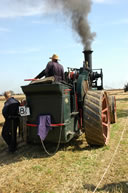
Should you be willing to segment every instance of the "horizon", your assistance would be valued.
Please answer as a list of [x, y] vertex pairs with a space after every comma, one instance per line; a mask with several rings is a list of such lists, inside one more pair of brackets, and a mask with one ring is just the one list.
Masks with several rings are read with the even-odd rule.
[[[44, 0], [30, 1], [25, 0], [20, 2], [16, 0], [0, 0], [0, 39], [1, 43], [0, 46], [1, 68], [0, 94], [7, 90], [11, 90], [18, 94], [22, 92], [21, 86], [22, 86], [28, 83], [23, 80], [26, 79], [33, 78], [43, 70], [48, 62], [50, 57], [55, 53], [55, 54], [59, 55], [60, 61], [66, 71], [68, 66], [69, 67], [81, 68], [83, 64], [84, 57], [82, 52], [84, 48], [77, 33], [73, 31], [69, 20], [61, 13], [60, 9], [54, 10], [50, 7], [44, 7]], [[127, 76], [128, 66], [127, 64], [128, 60], [127, 49], [128, 51], [128, 37], [127, 33], [128, 29], [128, 14], [127, 10], [128, 4], [126, 0], [94, 0], [91, 6], [91, 10], [88, 16], [88, 21], [90, 26], [91, 32], [96, 32], [96, 36], [92, 43], [91, 49], [94, 51], [92, 57], [92, 63], [93, 69], [102, 68], [103, 70], [103, 83], [105, 89], [123, 89], [124, 85], [128, 82]]]

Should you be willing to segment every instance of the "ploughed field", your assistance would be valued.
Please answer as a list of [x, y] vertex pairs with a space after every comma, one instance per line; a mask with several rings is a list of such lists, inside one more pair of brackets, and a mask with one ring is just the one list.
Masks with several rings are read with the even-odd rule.
[[[83, 134], [79, 137], [72, 140], [67, 144], [61, 145], [59, 149], [54, 156], [47, 156], [41, 144], [39, 145], [26, 144], [23, 142], [22, 137], [18, 137], [18, 150], [13, 154], [9, 154], [7, 151], [7, 147], [0, 135], [0, 193], [70, 193], [84, 193], [88, 192], [90, 193], [94, 192], [95, 189], [99, 182], [96, 192], [101, 193], [128, 193], [128, 93], [121, 90], [112, 90], [107, 93], [116, 96], [117, 106], [117, 123], [111, 125], [110, 141], [108, 146], [103, 147], [99, 148], [95, 147], [89, 147], [85, 139], [85, 134]], [[4, 102], [4, 97], [0, 97], [0, 132], [4, 121], [1, 112]], [[53, 152], [56, 148], [56, 144], [52, 144], [48, 143], [50, 144], [45, 144], [48, 151]], [[14, 96], [20, 100], [25, 96]]]

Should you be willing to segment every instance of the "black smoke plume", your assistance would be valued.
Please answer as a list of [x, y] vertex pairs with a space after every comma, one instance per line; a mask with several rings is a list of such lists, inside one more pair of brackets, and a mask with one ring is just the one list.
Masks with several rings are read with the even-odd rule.
[[90, 0], [46, 0], [46, 2], [47, 6], [51, 6], [54, 9], [60, 8], [61, 6], [64, 15], [69, 18], [70, 18], [72, 28], [79, 36], [82, 43], [84, 47], [84, 49], [91, 49], [91, 44], [94, 39], [94, 38], [96, 35], [96, 33], [94, 31], [92, 34], [90, 27], [90, 25], [88, 21], [88, 16], [91, 10], [92, 1]]

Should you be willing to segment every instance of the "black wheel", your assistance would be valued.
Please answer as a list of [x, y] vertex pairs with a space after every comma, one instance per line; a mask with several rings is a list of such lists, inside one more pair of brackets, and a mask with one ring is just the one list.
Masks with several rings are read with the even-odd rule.
[[83, 118], [84, 126], [86, 137], [86, 139], [89, 145], [98, 145], [100, 146], [107, 145], [109, 140], [110, 130], [110, 115], [108, 99], [107, 93], [104, 91], [88, 91], [84, 99]]
[[116, 106], [116, 100], [115, 96], [110, 96], [108, 97], [109, 101], [110, 115], [110, 120], [111, 124], [116, 123], [117, 119]]

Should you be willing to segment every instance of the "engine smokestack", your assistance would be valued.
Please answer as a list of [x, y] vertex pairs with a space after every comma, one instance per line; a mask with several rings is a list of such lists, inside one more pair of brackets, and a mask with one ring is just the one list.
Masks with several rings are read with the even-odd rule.
[[85, 64], [88, 64], [88, 66], [92, 71], [92, 55], [93, 51], [91, 50], [85, 50], [83, 51], [85, 60]]

